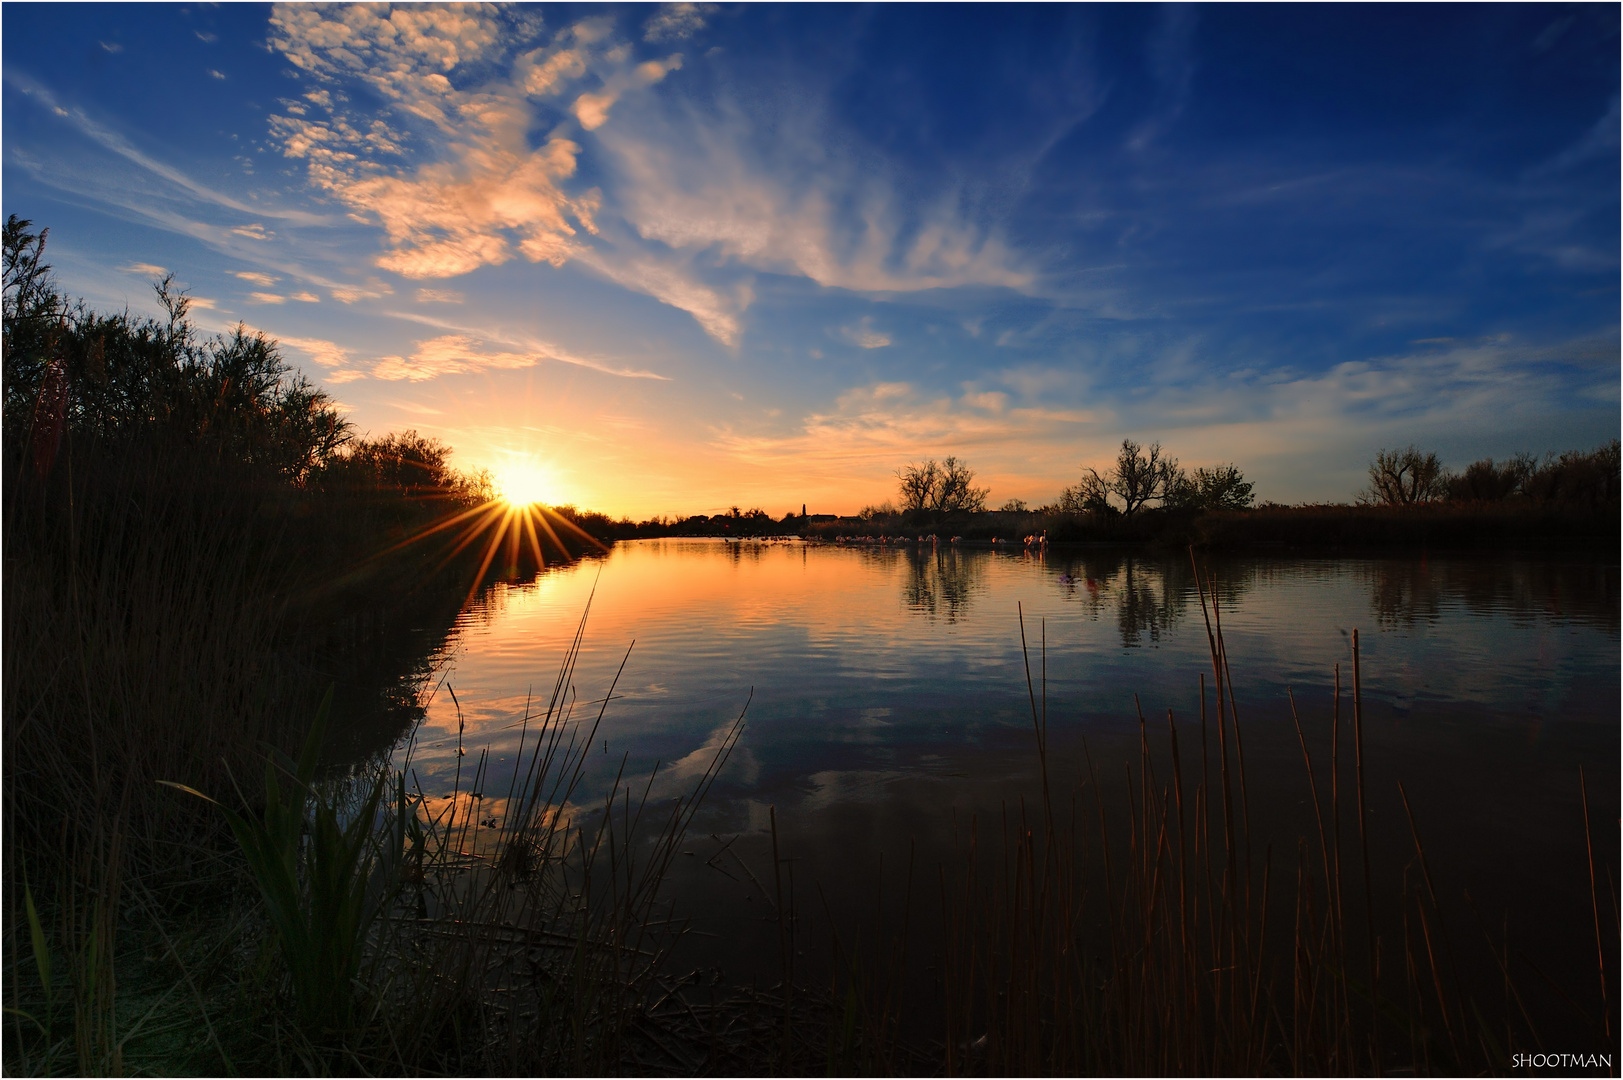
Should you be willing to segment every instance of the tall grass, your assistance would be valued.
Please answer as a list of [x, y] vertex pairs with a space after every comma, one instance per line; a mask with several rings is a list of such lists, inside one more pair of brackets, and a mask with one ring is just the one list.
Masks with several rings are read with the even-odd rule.
[[503, 1073], [597, 1073], [618, 1071], [660, 1045], [658, 1029], [647, 1017], [667, 992], [658, 981], [663, 956], [682, 929], [660, 897], [662, 884], [696, 810], [724, 765], [743, 728], [742, 712], [686, 795], [668, 800], [652, 799], [658, 769], [634, 786], [621, 769], [607, 789], [590, 803], [580, 800], [587, 759], [614, 686], [593, 713], [578, 713], [571, 684], [585, 624], [584, 616], [546, 702], [526, 710], [520, 721], [520, 747], [505, 795], [492, 790], [487, 750], [466, 778], [460, 771], [442, 808], [433, 815], [420, 791], [408, 814], [422, 838], [406, 855], [401, 890], [375, 939], [368, 973], [372, 1050], [385, 1070]]
[[[1109, 798], [1091, 759], [1078, 795], [1063, 803], [1050, 792], [1045, 703], [1030, 695], [1042, 791], [993, 822], [972, 819], [957, 860], [941, 871], [943, 1032], [941, 1065], [948, 1074], [1073, 1075], [1099, 1073], [1148, 1075], [1474, 1073], [1509, 1071], [1512, 1048], [1536, 1047], [1538, 1034], [1509, 965], [1510, 941], [1484, 932], [1486, 951], [1504, 978], [1503, 988], [1467, 984], [1420, 827], [1399, 784], [1413, 855], [1398, 881], [1372, 876], [1361, 660], [1355, 633], [1350, 703], [1343, 696], [1339, 664], [1330, 727], [1330, 761], [1314, 760], [1302, 717], [1292, 708], [1312, 810], [1311, 830], [1288, 850], [1276, 850], [1251, 821], [1241, 720], [1233, 688], [1215, 588], [1197, 577], [1210, 644], [1211, 684], [1202, 676], [1199, 746], [1181, 746], [1179, 725], [1169, 710], [1161, 739], [1140, 711], [1138, 760], [1123, 763], [1122, 799]], [[1605, 955], [1617, 926], [1602, 927], [1599, 882], [1592, 872], [1597, 952], [1605, 1017]], [[1611, 1020], [1595, 1018], [1596, 1047], [1613, 1046]]]

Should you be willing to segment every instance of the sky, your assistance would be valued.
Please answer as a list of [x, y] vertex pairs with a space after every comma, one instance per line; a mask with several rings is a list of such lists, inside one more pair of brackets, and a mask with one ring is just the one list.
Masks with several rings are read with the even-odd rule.
[[1619, 7], [1615, 5], [533, 5], [529, 6], [6, 4], [0, 11], [2, 210], [51, 228], [47, 254], [65, 290], [102, 309], [157, 313], [151, 282], [169, 271], [189, 290], [201, 328], [262, 330], [370, 436], [411, 428], [454, 447], [453, 464], [537, 479], [552, 500], [639, 518], [744, 507], [846, 514], [894, 496], [900, 466], [953, 454], [971, 465], [992, 504], [1050, 502], [1088, 466], [1106, 467], [1123, 438], [1158, 443], [1187, 467], [1235, 462], [1266, 501], [1348, 501], [1363, 485], [1376, 450], [1416, 443], [1458, 468], [1479, 457], [1590, 448], [1619, 435]]

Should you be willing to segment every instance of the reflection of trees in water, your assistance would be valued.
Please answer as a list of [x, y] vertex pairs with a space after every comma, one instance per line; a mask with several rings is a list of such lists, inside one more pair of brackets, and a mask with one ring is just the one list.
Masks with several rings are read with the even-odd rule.
[[[1147, 637], [1150, 642], [1159, 642], [1163, 634], [1192, 606], [1199, 607], [1193, 570], [1187, 559], [1143, 557], [1129, 553], [1113, 552], [1081, 555], [1051, 555], [1047, 561], [1067, 597], [1081, 604], [1091, 619], [1115, 618], [1124, 647], [1137, 647]], [[1225, 611], [1236, 605], [1255, 575], [1250, 569], [1221, 566], [1214, 568], [1209, 579], [1203, 565], [1201, 582], [1209, 590], [1215, 580], [1218, 599]]]
[[1571, 620], [1613, 629], [1619, 627], [1619, 567], [1614, 563], [1591, 560], [1555, 563], [1504, 559], [1420, 560], [1386, 560], [1371, 566], [1372, 609], [1379, 624], [1390, 628], [1437, 620], [1445, 606], [1461, 605], [1474, 614], [1507, 614], [1513, 617]]
[[913, 611], [933, 617], [942, 616], [949, 622], [955, 622], [967, 609], [989, 553], [963, 551], [947, 546], [922, 546], [895, 552], [895, 556], [907, 559], [909, 572], [904, 588], [905, 601]]

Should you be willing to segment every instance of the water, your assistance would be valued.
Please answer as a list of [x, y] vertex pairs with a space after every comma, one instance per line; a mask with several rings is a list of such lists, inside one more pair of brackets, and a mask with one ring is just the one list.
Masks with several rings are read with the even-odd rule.
[[[971, 814], [997, 815], [1038, 790], [1032, 703], [1047, 714], [1056, 784], [1071, 792], [1092, 762], [1108, 791], [1138, 751], [1140, 708], [1156, 753], [1165, 753], [1170, 708], [1189, 762], [1200, 748], [1200, 676], [1212, 677], [1206, 626], [1188, 559], [1111, 550], [1047, 553], [658, 539], [617, 545], [608, 556], [550, 570], [526, 585], [494, 585], [463, 612], [411, 755], [416, 780], [429, 796], [443, 795], [481, 747], [490, 746], [488, 791], [506, 792], [527, 699], [545, 697], [590, 600], [590, 613], [573, 686], [577, 715], [590, 722], [613, 683], [580, 801], [599, 798], [618, 770], [640, 778], [661, 762], [656, 798], [689, 787], [747, 703], [745, 732], [696, 823], [670, 887], [695, 927], [692, 962], [721, 965], [733, 978], [777, 978], [767, 808], [775, 807], [785, 856], [793, 859], [800, 910], [871, 911], [881, 882], [898, 896], [908, 858], [931, 884]], [[1619, 576], [1611, 560], [1230, 558], [1211, 561], [1243, 731], [1253, 827], [1294, 863], [1295, 837], [1309, 835], [1313, 815], [1288, 692], [1293, 692], [1322, 785], [1326, 783], [1334, 666], [1341, 664], [1344, 784], [1350, 782], [1351, 631], [1359, 630], [1375, 875], [1395, 883], [1415, 850], [1396, 790], [1404, 783], [1437, 877], [1514, 927], [1518, 944], [1572, 981], [1594, 968], [1594, 938], [1578, 773], [1583, 765], [1603, 851], [1615, 851], [1619, 779]], [[488, 797], [481, 812], [499, 819], [504, 804]]]

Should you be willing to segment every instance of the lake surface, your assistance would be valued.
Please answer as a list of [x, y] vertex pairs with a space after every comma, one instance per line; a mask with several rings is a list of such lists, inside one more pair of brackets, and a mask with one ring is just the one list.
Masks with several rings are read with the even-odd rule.
[[[690, 786], [747, 702], [746, 729], [694, 826], [670, 888], [696, 929], [693, 962], [721, 966], [733, 978], [775, 980], [779, 953], [766, 899], [736, 862], [771, 875], [768, 807], [775, 807], [785, 857], [794, 859], [800, 910], [865, 911], [882, 882], [898, 896], [909, 855], [931, 884], [971, 814], [991, 815], [1034, 795], [1038, 777], [1020, 622], [1022, 614], [1036, 698], [1045, 696], [1056, 785], [1080, 781], [1090, 755], [1107, 788], [1138, 755], [1140, 706], [1156, 752], [1164, 752], [1170, 708], [1188, 761], [1200, 746], [1200, 675], [1211, 673], [1206, 627], [1188, 558], [1098, 549], [1026, 553], [934, 546], [892, 547], [668, 539], [623, 543], [602, 557], [548, 570], [526, 585], [493, 585], [462, 613], [412, 749], [411, 766], [425, 794], [442, 797], [482, 747], [490, 747], [488, 790], [506, 791], [527, 699], [545, 699], [590, 601], [573, 689], [588, 723], [625, 662], [594, 743], [582, 803], [600, 797], [619, 770], [639, 779], [662, 762], [656, 797]], [[1404, 783], [1437, 877], [1511, 925], [1519, 946], [1575, 979], [1594, 966], [1594, 937], [1578, 772], [1584, 767], [1598, 848], [1616, 852], [1619, 784], [1619, 572], [1614, 561], [1574, 558], [1373, 559], [1203, 558], [1201, 574], [1215, 580], [1243, 731], [1253, 827], [1286, 852], [1312, 827], [1305, 770], [1287, 695], [1292, 690], [1319, 770], [1327, 769], [1334, 665], [1342, 665], [1343, 768], [1351, 763], [1351, 631], [1359, 630], [1375, 873], [1394, 882], [1414, 852], [1396, 789]]]

